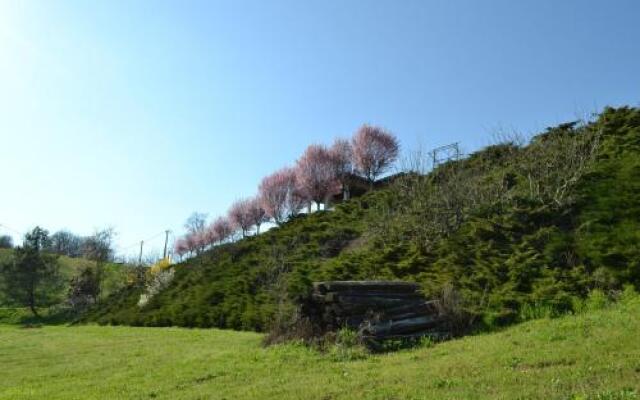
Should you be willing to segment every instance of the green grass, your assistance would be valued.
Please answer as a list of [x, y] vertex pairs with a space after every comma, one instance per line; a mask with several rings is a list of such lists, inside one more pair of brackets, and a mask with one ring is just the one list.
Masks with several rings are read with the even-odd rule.
[[336, 352], [322, 354], [299, 345], [290, 344], [266, 348], [261, 347], [262, 336], [257, 333], [201, 329], [80, 326], [72, 327], [52, 326], [28, 329], [5, 325], [0, 327], [0, 399], [129, 399], [161, 398], [166, 399], [472, 399], [634, 399], [640, 398], [640, 341], [637, 334], [640, 329], [640, 301], [637, 296], [616, 305], [575, 316], [530, 321], [498, 332], [472, 336], [435, 345], [348, 361], [336, 360]]

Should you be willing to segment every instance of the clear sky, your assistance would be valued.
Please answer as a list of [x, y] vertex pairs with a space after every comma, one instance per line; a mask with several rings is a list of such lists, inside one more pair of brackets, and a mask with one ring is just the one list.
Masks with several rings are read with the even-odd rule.
[[[120, 252], [135, 253], [136, 243], [168, 228], [180, 233], [183, 220], [193, 211], [222, 215], [234, 199], [254, 194], [261, 177], [284, 165], [291, 164], [309, 143], [330, 143], [337, 135], [349, 136], [363, 121], [383, 125], [398, 135], [405, 151], [420, 146], [430, 148], [459, 140], [467, 152], [488, 144], [493, 131], [503, 126], [529, 133], [600, 109], [606, 105], [640, 104], [640, 1], [474, 1], [362, 1], [334, 0], [312, 1], [58, 1], [0, 0], [0, 225], [0, 233], [11, 233], [4, 226], [23, 232], [37, 224], [54, 231], [65, 227], [79, 234], [90, 234], [95, 227], [114, 226]], [[150, 249], [162, 245], [162, 236], [149, 242]]]

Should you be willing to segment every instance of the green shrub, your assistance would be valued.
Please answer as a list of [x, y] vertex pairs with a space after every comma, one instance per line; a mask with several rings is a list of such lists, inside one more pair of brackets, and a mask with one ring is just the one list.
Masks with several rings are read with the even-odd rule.
[[601, 289], [595, 289], [590, 292], [585, 301], [585, 309], [588, 311], [595, 311], [603, 309], [607, 307], [610, 303], [610, 301], [606, 295]]
[[434, 339], [430, 336], [424, 336], [422, 337], [421, 337], [418, 343], [418, 346], [424, 348], [430, 348], [434, 346], [436, 344], [435, 343]]
[[341, 328], [336, 334], [334, 344], [329, 347], [329, 355], [332, 360], [337, 361], [353, 361], [363, 359], [368, 357], [369, 353], [367, 349], [363, 344], [359, 335], [356, 331], [345, 328]]
[[534, 303], [526, 303], [520, 308], [520, 312], [519, 316], [521, 321], [535, 320], [536, 319], [551, 318], [557, 316], [557, 313], [553, 306], [547, 303], [536, 302]]
[[640, 301], [640, 294], [638, 293], [633, 285], [628, 284], [624, 285], [623, 289], [618, 299], [619, 302], [625, 305], [633, 304]]

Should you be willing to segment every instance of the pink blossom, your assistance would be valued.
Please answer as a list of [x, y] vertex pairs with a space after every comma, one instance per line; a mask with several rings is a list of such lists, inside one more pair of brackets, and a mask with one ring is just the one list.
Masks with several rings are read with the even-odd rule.
[[218, 242], [219, 242], [219, 240], [217, 232], [215, 231], [213, 223], [206, 227], [202, 234], [202, 240], [206, 246], [211, 246]]
[[251, 199], [242, 199], [234, 202], [230, 208], [228, 212], [228, 216], [233, 225], [237, 228], [241, 230], [243, 237], [246, 237], [248, 232], [253, 224], [254, 223], [251, 214]]
[[197, 233], [189, 233], [185, 235], [184, 239], [187, 249], [189, 253], [199, 253], [199, 249], [200, 243]]
[[365, 124], [358, 129], [352, 140], [355, 167], [359, 173], [367, 179], [372, 184], [378, 176], [383, 173], [396, 161], [399, 151], [399, 143], [395, 136], [382, 128]]
[[267, 216], [273, 219], [277, 224], [281, 224], [290, 216], [298, 213], [302, 206], [296, 184], [296, 174], [294, 169], [285, 167], [264, 178], [259, 187], [259, 195], [261, 207], [265, 210]]
[[339, 183], [336, 176], [336, 172], [332, 162], [332, 156], [325, 146], [319, 145], [310, 145], [296, 163], [296, 168], [297, 186], [300, 190], [301, 194], [309, 201], [315, 201], [319, 209], [319, 204], [325, 202], [329, 196], [336, 193], [340, 190]]
[[248, 210], [249, 218], [252, 222], [252, 224], [256, 226], [256, 234], [260, 233], [260, 225], [268, 220], [265, 209], [262, 206], [259, 197], [254, 197], [249, 200]]
[[218, 217], [213, 223], [211, 227], [215, 233], [216, 237], [219, 242], [223, 242], [229, 238], [233, 233], [233, 227], [230, 221], [225, 217]]
[[174, 251], [181, 259], [189, 250], [188, 245], [185, 239], [183, 238], [179, 238], [175, 241], [174, 246]]
[[334, 168], [336, 177], [342, 186], [344, 200], [348, 200], [349, 196], [349, 190], [348, 181], [349, 177], [353, 172], [353, 150], [349, 141], [342, 139], [336, 139], [330, 149], [331, 160]]

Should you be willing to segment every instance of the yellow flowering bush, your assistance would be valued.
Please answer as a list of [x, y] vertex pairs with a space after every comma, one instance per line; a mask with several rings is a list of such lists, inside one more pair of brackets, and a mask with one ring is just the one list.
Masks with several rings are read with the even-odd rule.
[[150, 272], [152, 275], [156, 275], [161, 272], [166, 270], [171, 267], [171, 261], [168, 257], [160, 260], [156, 263], [151, 266], [150, 268]]

